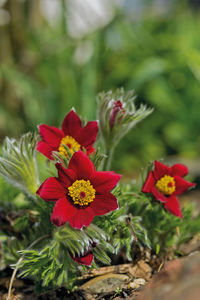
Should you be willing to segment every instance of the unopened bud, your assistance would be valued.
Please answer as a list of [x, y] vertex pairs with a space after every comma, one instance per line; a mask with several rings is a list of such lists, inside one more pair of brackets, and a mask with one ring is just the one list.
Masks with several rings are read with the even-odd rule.
[[112, 105], [112, 109], [111, 110], [109, 124], [110, 124], [110, 128], [112, 129], [115, 123], [116, 118], [119, 113], [122, 116], [119, 119], [119, 121], [121, 121], [123, 117], [123, 115], [125, 112], [125, 110], [124, 110], [122, 102], [119, 100], [117, 101], [113, 101]]

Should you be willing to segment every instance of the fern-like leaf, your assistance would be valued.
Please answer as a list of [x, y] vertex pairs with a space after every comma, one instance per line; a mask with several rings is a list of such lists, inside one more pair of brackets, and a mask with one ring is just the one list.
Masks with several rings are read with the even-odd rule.
[[34, 196], [38, 186], [38, 178], [37, 165], [35, 157], [35, 148], [37, 140], [37, 134], [27, 133], [22, 136], [18, 142], [16, 139], [11, 139], [7, 137], [6, 138], [3, 144], [2, 151], [2, 155], [0, 158], [0, 175], [7, 181], [14, 186], [22, 190], [29, 195]]

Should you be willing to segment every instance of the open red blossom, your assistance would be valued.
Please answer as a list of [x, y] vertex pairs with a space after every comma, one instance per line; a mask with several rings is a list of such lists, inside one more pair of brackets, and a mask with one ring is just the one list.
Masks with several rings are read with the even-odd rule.
[[152, 193], [157, 200], [163, 203], [166, 210], [179, 217], [182, 218], [182, 214], [180, 206], [177, 196], [178, 195], [183, 193], [192, 187], [196, 185], [187, 181], [181, 178], [188, 174], [188, 169], [185, 165], [181, 164], [176, 164], [171, 167], [165, 165], [158, 161], [154, 161], [154, 170], [149, 173], [144, 184], [142, 188], [142, 192], [147, 193]]
[[76, 111], [72, 110], [65, 116], [61, 129], [43, 124], [38, 126], [40, 135], [42, 140], [37, 143], [36, 149], [44, 155], [53, 161], [52, 152], [54, 151], [58, 151], [62, 154], [68, 156], [66, 149], [63, 145], [67, 146], [69, 150], [72, 154], [76, 151], [81, 150], [85, 148], [88, 154], [94, 151], [93, 146], [94, 142], [95, 142], [98, 131], [98, 125], [97, 121], [92, 121], [87, 123], [86, 126], [82, 127], [80, 117], [74, 112]]
[[73, 155], [68, 165], [68, 168], [64, 168], [61, 164], [57, 163], [56, 167], [58, 171], [58, 178], [52, 177], [48, 178], [40, 187], [37, 192], [40, 197], [46, 201], [54, 201], [55, 205], [51, 216], [51, 220], [53, 224], [60, 226], [67, 222], [69, 222], [72, 227], [79, 229], [90, 224], [95, 216], [103, 215], [118, 208], [117, 199], [111, 192], [111, 191], [116, 185], [120, 179], [121, 175], [108, 171], [105, 172], [101, 171], [96, 171], [94, 165], [87, 155], [81, 151], [77, 151]]

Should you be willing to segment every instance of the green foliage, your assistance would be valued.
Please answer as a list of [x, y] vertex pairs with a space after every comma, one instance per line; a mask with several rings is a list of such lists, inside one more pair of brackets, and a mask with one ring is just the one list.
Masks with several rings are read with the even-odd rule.
[[38, 186], [38, 182], [37, 167], [35, 159], [35, 148], [37, 140], [37, 136], [30, 133], [26, 133], [28, 134], [23, 135], [19, 141], [15, 139], [10, 139], [7, 137], [4, 142], [2, 149], [2, 155], [0, 158], [0, 173], [5, 179], [7, 181], [16, 187], [20, 188], [23, 191], [33, 197], [34, 196]]
[[[22, 277], [31, 276], [38, 282], [43, 286], [60, 286], [67, 283], [68, 279], [68, 272], [71, 264], [72, 264], [71, 259], [67, 251], [61, 248], [59, 243], [54, 242], [40, 251], [32, 250], [23, 250], [19, 253], [26, 257], [19, 266], [24, 270], [20, 273]], [[59, 258], [62, 259], [62, 263], [60, 263]]]
[[16, 219], [14, 223], [14, 228], [16, 231], [23, 232], [28, 229], [29, 229], [29, 224], [30, 226], [29, 221], [30, 217], [27, 211], [24, 215]]
[[[114, 189], [118, 200], [119, 209], [107, 215], [95, 218], [95, 223], [102, 228], [110, 237], [110, 242], [113, 246], [116, 254], [121, 249], [125, 247], [127, 259], [131, 260], [131, 251], [134, 243], [144, 246], [150, 248], [152, 253], [162, 256], [173, 249], [176, 252], [182, 244], [188, 242], [195, 234], [199, 234], [200, 230], [200, 214], [194, 217], [195, 206], [191, 204], [187, 204], [183, 209], [183, 221], [164, 210], [163, 206], [157, 201], [152, 202], [151, 198], [145, 194], [138, 192], [139, 188], [134, 182], [121, 183], [119, 188]], [[138, 240], [138, 243], [136, 243], [133, 230]]]
[[[111, 251], [113, 250], [112, 246], [107, 243], [107, 237], [103, 230], [92, 224], [83, 230], [76, 230], [68, 225], [63, 226], [54, 230], [54, 237], [46, 243], [47, 245], [41, 250], [21, 250], [20, 253], [24, 257], [18, 266], [21, 270], [21, 277], [31, 276], [44, 287], [53, 286], [65, 286], [70, 289], [71, 284], [76, 281], [76, 275], [86, 268], [80, 265], [77, 267], [77, 263], [74, 262], [71, 257], [84, 255], [87, 251], [92, 251], [98, 261], [104, 264], [109, 264], [111, 259], [107, 256], [106, 251]], [[96, 246], [91, 250], [91, 245], [95, 240]], [[96, 267], [96, 263], [93, 261], [93, 267]]]
[[[19, 251], [22, 249], [27, 249], [33, 241], [37, 240], [41, 235], [51, 235], [53, 226], [49, 220], [50, 210], [48, 206], [42, 206], [35, 207], [32, 204], [32, 210], [19, 210], [17, 215], [12, 216], [12, 210], [10, 216], [8, 212], [4, 211], [4, 216], [2, 219], [3, 212], [1, 216], [0, 231], [0, 236], [4, 237], [4, 241], [2, 245], [3, 251], [3, 255], [2, 259], [4, 264], [8, 265], [16, 263], [19, 257]], [[41, 246], [45, 245], [41, 241]], [[9, 221], [8, 223], [7, 218]]]
[[18, 192], [17, 188], [11, 187], [9, 183], [7, 183], [1, 176], [0, 179], [0, 196], [1, 194], [0, 200], [0, 204], [1, 208], [10, 209], [11, 209], [14, 204], [13, 202], [15, 202], [14, 200], [16, 199], [19, 194], [19, 190]]
[[[147, 232], [146, 228], [142, 225], [142, 219], [140, 216], [136, 216], [137, 214], [133, 212], [134, 217], [130, 216], [131, 211], [129, 209], [130, 200], [128, 203], [121, 202], [131, 195], [131, 196], [135, 194], [135, 191], [132, 195], [131, 193], [121, 195], [121, 190], [117, 189], [116, 188], [115, 193], [117, 197], [119, 205], [119, 209], [107, 215], [102, 216], [95, 219], [95, 223], [103, 228], [105, 232], [107, 232], [110, 238], [110, 242], [114, 248], [114, 252], [117, 254], [122, 247], [126, 247], [126, 255], [128, 260], [131, 260], [131, 251], [133, 243], [136, 242], [135, 237], [133, 231], [138, 239], [139, 244], [144, 245], [150, 248], [150, 241]], [[122, 188], [126, 189], [126, 185]]]
[[[151, 246], [152, 252], [157, 254], [162, 255], [172, 249], [178, 249], [181, 244], [190, 240], [195, 234], [199, 234], [200, 230], [200, 213], [195, 217], [193, 216], [195, 209], [193, 205], [187, 204], [183, 209], [183, 220], [180, 219], [164, 210], [163, 205], [157, 201], [153, 201], [150, 197], [138, 191], [138, 187], [131, 183], [121, 184], [121, 192], [118, 198], [120, 207], [127, 207], [127, 214], [131, 213], [135, 216], [139, 215], [142, 221], [142, 225], [145, 229], [142, 239], [135, 230], [135, 232], [139, 240], [143, 241], [144, 244]], [[147, 240], [145, 243], [145, 238]]]
[[102, 153], [101, 152], [100, 148], [98, 147], [93, 153], [89, 155], [90, 158], [94, 165], [95, 165], [95, 169], [97, 170], [101, 169], [103, 162], [106, 157], [106, 155]]

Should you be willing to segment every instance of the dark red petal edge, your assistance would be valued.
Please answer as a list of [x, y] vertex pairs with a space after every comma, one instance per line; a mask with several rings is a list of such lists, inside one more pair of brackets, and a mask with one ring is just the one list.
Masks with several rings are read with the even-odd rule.
[[81, 125], [81, 121], [79, 117], [74, 110], [71, 110], [65, 117], [62, 124], [62, 129], [66, 137], [66, 135], [67, 135], [71, 136], [77, 140], [77, 137], [79, 137], [81, 129], [82, 129]]
[[41, 141], [39, 141], [36, 146], [36, 150], [38, 151], [48, 158], [48, 159], [53, 160], [52, 153], [52, 151], [56, 151], [56, 149], [51, 147], [50, 145], [45, 142]]
[[146, 180], [142, 188], [142, 192], [145, 193], [150, 193], [156, 182], [155, 181], [152, 170], [147, 176]]
[[170, 175], [171, 171], [171, 168], [165, 165], [158, 161], [155, 161], [154, 164], [154, 169], [153, 174], [156, 181], [163, 177], [165, 175]]
[[188, 169], [185, 165], [181, 164], [176, 164], [172, 166], [171, 169], [171, 175], [174, 176], [176, 175], [177, 176], [183, 177], [187, 175], [188, 173]]
[[98, 172], [94, 172], [94, 173], [90, 180], [91, 183], [94, 187], [97, 193], [104, 194], [107, 192], [109, 192], [116, 186], [119, 181], [121, 177], [122, 176], [113, 172], [107, 171], [96, 171]]
[[164, 205], [165, 209], [174, 215], [182, 219], [183, 218], [179, 202], [177, 197], [176, 196], [172, 196], [167, 198], [167, 202]]
[[112, 194], [111, 193], [107, 193], [103, 195], [96, 195], [95, 199], [94, 200], [91, 204], [90, 206], [93, 210], [95, 215], [98, 216], [106, 214], [117, 209], [118, 209], [118, 205], [116, 197]]
[[88, 253], [87, 255], [81, 257], [75, 256], [77, 257], [72, 257], [73, 260], [80, 264], [88, 266], [91, 266], [91, 264], [93, 260], [93, 255], [92, 253]]
[[153, 187], [152, 189], [152, 193], [156, 199], [157, 200], [163, 203], [165, 203], [167, 201], [167, 197], [162, 193], [157, 190], [156, 187]]
[[174, 195], [178, 195], [183, 193], [187, 191], [190, 188], [195, 186], [197, 184], [189, 182], [185, 180], [181, 177], [177, 176], [174, 176], [176, 188], [176, 192], [175, 190]]
[[56, 202], [50, 219], [53, 224], [57, 226], [61, 226], [71, 219], [76, 213], [77, 212], [77, 208], [74, 207], [66, 197], [62, 197], [64, 198], [61, 198]]
[[48, 178], [43, 182], [39, 188], [36, 193], [38, 195], [43, 199], [47, 201], [55, 201], [62, 197], [64, 197], [66, 193], [66, 191], [63, 186], [59, 183], [58, 179], [54, 177], [49, 177], [51, 178]]
[[72, 227], [77, 229], [81, 229], [84, 226], [89, 226], [91, 223], [95, 215], [93, 211], [89, 205], [88, 207], [80, 209], [76, 209], [76, 211], [75, 215], [71, 218], [70, 218], [69, 222]]
[[77, 176], [74, 171], [68, 168], [64, 168], [60, 163], [56, 163], [56, 167], [58, 171], [58, 176], [59, 180], [63, 186], [67, 188], [68, 187], [72, 185], [75, 180], [76, 180]]
[[92, 122], [88, 122], [86, 126], [82, 128], [80, 132], [80, 136], [78, 137], [78, 141], [81, 145], [87, 149], [92, 147], [92, 146], [96, 139], [98, 131], [98, 125], [97, 121], [90, 121]]
[[90, 179], [93, 174], [95, 170], [94, 164], [92, 162], [88, 157], [86, 154], [81, 151], [78, 151], [74, 153], [69, 163], [68, 168], [69, 169], [73, 170], [77, 176], [77, 179], [86, 179], [84, 180]]
[[43, 124], [42, 124], [38, 126], [39, 132], [41, 136], [43, 141], [47, 143], [51, 146], [57, 148], [60, 144], [61, 140], [64, 136], [62, 131], [56, 127], [50, 126]]

